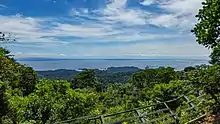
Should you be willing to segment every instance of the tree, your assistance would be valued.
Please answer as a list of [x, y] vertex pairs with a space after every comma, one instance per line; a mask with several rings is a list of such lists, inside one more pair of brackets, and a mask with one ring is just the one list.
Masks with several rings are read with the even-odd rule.
[[200, 79], [201, 81], [199, 82], [203, 83], [201, 85], [204, 90], [211, 95], [214, 100], [220, 105], [219, 99], [218, 98], [220, 91], [220, 65], [213, 65], [215, 66], [210, 66], [204, 74], [206, 75], [199, 75], [201, 76]]
[[[5, 92], [5, 87], [4, 82], [1, 82], [0, 80], [0, 117], [4, 116], [6, 114], [7, 110], [7, 106], [4, 94]], [[1, 122], [1, 117], [0, 119], [0, 124]]]
[[[34, 121], [39, 124], [54, 123], [58, 121], [61, 121], [70, 119], [82, 116], [90, 115], [93, 109], [94, 109], [97, 102], [97, 96], [95, 93], [84, 90], [74, 90], [70, 88], [70, 83], [66, 81], [55, 81], [45, 80], [43, 79], [36, 84], [36, 90], [27, 96], [26, 97], [14, 95], [8, 96], [8, 104], [9, 110], [7, 116], [9, 119], [16, 123], [22, 123], [28, 121], [27, 123], [29, 124], [31, 120]], [[13, 91], [9, 88], [7, 92], [11, 92]]]
[[184, 67], [184, 72], [189, 72], [196, 69], [195, 67], [190, 66], [185, 68]]
[[20, 68], [20, 82], [18, 86], [20, 89], [21, 87], [21, 89], [23, 93], [23, 95], [27, 95], [31, 93], [35, 90], [35, 84], [37, 83], [38, 77], [36, 72], [30, 67], [24, 67], [24, 66]]
[[30, 67], [27, 67], [18, 63], [12, 58], [9, 55], [10, 52], [7, 50], [3, 48], [0, 48], [0, 81], [2, 81], [8, 83], [13, 89], [18, 88], [22, 91], [23, 91], [23, 95], [27, 95], [34, 91], [35, 85], [37, 81], [37, 75], [35, 71]]
[[211, 57], [213, 60], [210, 62], [215, 63], [219, 63], [219, 58], [214, 56], [219, 56], [220, 35], [220, 11], [219, 13], [220, 8], [220, 4], [219, 0], [205, 0], [205, 2], [202, 2], [203, 7], [199, 10], [199, 12], [196, 16], [199, 22], [197, 23], [192, 31], [195, 35], [198, 43], [203, 45], [208, 48], [213, 50]]
[[[152, 100], [156, 102], [157, 100], [162, 101], [160, 102], [166, 101], [177, 98], [177, 97], [187, 93], [191, 90], [191, 88], [189, 84], [189, 81], [185, 80], [173, 80], [168, 83], [164, 83], [156, 84], [149, 90], [148, 88], [143, 89], [141, 92], [147, 96]], [[172, 110], [172, 108], [176, 108], [180, 105], [177, 103], [181, 101], [176, 100], [178, 101], [176, 101], [169, 103], [169, 104]]]
[[212, 52], [210, 56], [211, 60], [210, 59], [210, 64], [220, 63], [220, 46], [219, 45], [215, 47]]
[[201, 66], [197, 68], [198, 69], [192, 71], [187, 74], [187, 79], [192, 82], [190, 83], [195, 86], [197, 90], [201, 90], [206, 92], [208, 94], [214, 99], [216, 103], [220, 105], [220, 103], [218, 97], [220, 94], [220, 65], [216, 65], [218, 64], [211, 66]]
[[146, 87], [150, 88], [156, 84], [159, 83], [168, 83], [172, 80], [174, 80], [178, 78], [178, 73], [172, 68], [168, 67], [166, 68], [150, 69], [149, 69], [142, 71], [134, 73], [131, 78], [131, 83], [137, 88], [141, 89]]
[[0, 47], [0, 55], [4, 55], [6, 56], [11, 52], [5, 49]]
[[[7, 117], [7, 116], [9, 113], [8, 105], [9, 107], [8, 101], [10, 100], [8, 100], [12, 94], [15, 96], [26, 96], [31, 93], [35, 90], [35, 85], [37, 82], [37, 75], [32, 68], [28, 67], [26, 67], [18, 63], [9, 55], [10, 53], [9, 51], [5, 49], [0, 47], [0, 117]], [[4, 123], [2, 122], [2, 118], [0, 118], [0, 123]]]
[[133, 85], [134, 86], [139, 89], [141, 89], [147, 87], [152, 87], [152, 84], [153, 86], [156, 82], [157, 76], [156, 78], [157, 72], [155, 69], [149, 69], [147, 70], [146, 70], [134, 73], [132, 76], [130, 80]]
[[76, 75], [76, 76], [72, 81], [72, 86], [74, 89], [77, 88], [95, 88], [99, 89], [100, 88], [100, 84], [97, 79], [96, 72], [93, 70], [86, 69], [86, 70]]

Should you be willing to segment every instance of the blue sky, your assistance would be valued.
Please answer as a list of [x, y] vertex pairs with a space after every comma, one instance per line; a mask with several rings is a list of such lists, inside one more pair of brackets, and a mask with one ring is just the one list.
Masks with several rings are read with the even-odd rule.
[[7, 32], [11, 32], [16, 35], [17, 41], [13, 43], [4, 44], [7, 48], [11, 50], [15, 57], [45, 57], [68, 58], [142, 58], [155, 57], [159, 58], [166, 57], [187, 57], [185, 58], [200, 57], [207, 58], [210, 51], [197, 44], [193, 35], [190, 31], [196, 22], [195, 15], [200, 7], [202, 0], [0, 0], [0, 31]]

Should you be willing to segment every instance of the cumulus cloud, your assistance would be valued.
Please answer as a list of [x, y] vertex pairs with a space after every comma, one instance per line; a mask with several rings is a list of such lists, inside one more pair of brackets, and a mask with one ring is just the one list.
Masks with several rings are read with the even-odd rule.
[[[41, 31], [42, 24], [41, 26], [40, 23], [46, 20], [36, 18], [26, 17], [21, 16], [23, 15], [18, 14], [14, 16], [1, 16], [0, 14], [0, 21], [1, 25], [0, 30], [3, 32], [11, 33], [15, 35], [18, 40], [18, 43], [21, 39], [22, 43], [24, 41], [33, 42], [31, 41], [40, 42], [40, 41], [44, 42], [44, 39], [46, 43], [47, 41], [43, 38], [42, 37], [47, 35]], [[49, 39], [48, 41], [50, 41]]]
[[147, 6], [155, 3], [155, 0], [145, 0], [143, 1], [139, 4]]
[[172, 13], [174, 13], [178, 15], [184, 15], [188, 16], [186, 15], [191, 14], [195, 15], [198, 11], [199, 8], [201, 8], [203, 0], [164, 0], [166, 1], [162, 2], [159, 3], [161, 8], [166, 10]]
[[[33, 42], [56, 43], [61, 43], [66, 44], [68, 42], [57, 39], [57, 37], [75, 37], [82, 38], [82, 40], [88, 40], [89, 37], [89, 42], [107, 42], [116, 41], [120, 42], [127, 41], [132, 42], [132, 41], [152, 39], [170, 38], [177, 37], [177, 36], [172, 35], [164, 33], [159, 35], [151, 33], [144, 32], [145, 28], [141, 27], [140, 28], [136, 27], [143, 22], [138, 22], [139, 18], [135, 21], [131, 22], [126, 20], [131, 20], [133, 13], [129, 13], [128, 16], [124, 18], [119, 15], [113, 16], [106, 19], [106, 16], [100, 17], [100, 20], [104, 20], [99, 24], [93, 22], [87, 21], [82, 24], [66, 23], [53, 22], [56, 20], [52, 18], [38, 18], [26, 17], [22, 15], [18, 14], [14, 16], [0, 16], [0, 23], [2, 24], [1, 31], [6, 32], [11, 32], [15, 34], [19, 42]], [[124, 24], [129, 24], [129, 26], [124, 28], [120, 27], [117, 22], [121, 21]], [[54, 23], [52, 26], [44, 25], [44, 22]], [[76, 42], [74, 40], [70, 42]], [[118, 6], [114, 8], [118, 8]], [[82, 12], [85, 13], [85, 11]], [[104, 15], [104, 10], [103, 13]]]
[[[176, 14], [168, 14], [152, 16], [152, 13], [139, 9], [132, 9], [126, 7], [127, 0], [113, 0], [103, 9], [99, 9], [96, 11], [98, 15], [90, 15], [89, 10], [87, 9], [81, 9], [77, 10], [73, 9], [71, 10], [72, 20], [82, 19], [79, 17], [87, 17], [91, 19], [97, 19], [93, 21], [89, 20], [83, 20], [81, 24], [67, 23], [63, 23], [55, 22], [55, 24], [53, 19], [37, 18], [26, 17], [21, 15], [11, 16], [0, 16], [0, 22], [2, 25], [2, 30], [7, 32], [13, 32], [17, 34], [18, 38], [23, 41], [48, 42], [59, 42], [55, 37], [66, 37], [70, 36], [74, 37], [89, 38], [97, 41], [101, 39], [101, 40], [106, 41], [114, 40], [119, 41], [126, 41], [131, 38], [127, 38], [128, 36], [132, 36], [138, 40], [145, 39], [142, 37], [146, 35], [146, 39], [150, 38], [164, 38], [164, 35], [173, 37], [173, 36], [165, 34], [155, 37], [155, 34], [146, 33], [143, 35], [143, 32], [145, 32], [145, 28], [149, 24], [160, 26], [168, 28], [172, 26], [175, 26], [187, 24], [191, 21], [184, 18], [180, 21]], [[178, 12], [173, 6], [179, 2], [174, 3], [168, 1], [161, 4], [161, 8], [165, 9], [169, 11], [174, 11], [181, 14], [185, 12], [181, 8]], [[53, 26], [49, 27], [43, 24], [43, 22], [54, 22]], [[98, 25], [96, 21], [100, 21]], [[136, 28], [141, 25], [142, 27]], [[168, 3], [173, 3], [169, 5]], [[138, 34], [141, 32], [142, 34]]]
[[[159, 8], [161, 12], [151, 12], [139, 7], [131, 7], [127, 6], [128, 0], [110, 0], [106, 6], [92, 10], [85, 8], [74, 8], [69, 11], [69, 16], [56, 18], [46, 17], [29, 17], [19, 14], [12, 16], [0, 15], [0, 23], [1, 25], [0, 30], [6, 32], [11, 32], [15, 34], [20, 44], [14, 44], [14, 46], [18, 46], [25, 45], [32, 48], [36, 46], [42, 48], [63, 46], [64, 47], [73, 47], [76, 53], [87, 56], [88, 54], [95, 56], [119, 56], [134, 55], [151, 56], [155, 55], [168, 56], [199, 55], [199, 52], [207, 56], [208, 51], [196, 45], [195, 41], [188, 33], [193, 26], [196, 21], [194, 17], [201, 5], [202, 0], [142, 0], [140, 3], [141, 6], [149, 6], [153, 4]], [[124, 43], [124, 45], [116, 46], [118, 44], [111, 46], [101, 46], [85, 47], [90, 44], [108, 44], [110, 43]], [[32, 56], [43, 56], [47, 54], [27, 54], [22, 53], [17, 55]], [[49, 54], [47, 55], [56, 56], [72, 56], [65, 53], [59, 53], [55, 54]], [[169, 40], [173, 43], [177, 39], [182, 39], [182, 41], [174, 44], [164, 43], [162, 42]], [[186, 31], [187, 33], [179, 34], [183, 31]], [[168, 32], [172, 30], [172, 33]], [[82, 52], [86, 50], [86, 53]], [[32, 44], [29, 43], [36, 43]]]
[[110, 4], [109, 3], [103, 11], [102, 14], [105, 16], [102, 18], [106, 21], [108, 21], [113, 23], [122, 22], [123, 24], [130, 25], [142, 25], [146, 24], [145, 21], [145, 19], [148, 14], [148, 13], [139, 9], [127, 9], [126, 6], [127, 0], [113, 0]]
[[154, 3], [157, 4], [158, 7], [164, 11], [168, 13], [166, 14], [162, 14], [160, 13], [156, 14], [149, 19], [149, 23], [160, 27], [172, 28], [176, 28], [180, 30], [189, 31], [192, 29], [194, 24], [195, 24], [196, 20], [195, 16], [200, 8], [201, 8], [202, 4], [201, 4], [203, 0], [154, 0], [150, 3]]

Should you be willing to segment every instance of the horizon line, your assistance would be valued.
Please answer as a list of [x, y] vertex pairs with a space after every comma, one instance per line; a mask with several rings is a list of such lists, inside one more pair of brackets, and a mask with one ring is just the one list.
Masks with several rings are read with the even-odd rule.
[[210, 58], [200, 57], [192, 58], [194, 57], [160, 57], [154, 58], [156, 57], [146, 58], [57, 58], [41, 57], [23, 57], [21, 58], [15, 58], [15, 60], [22, 61], [36, 61], [51, 60], [162, 60], [160, 59], [165, 60], [180, 59], [192, 59], [199, 60], [197, 59], [202, 60], [210, 60]]

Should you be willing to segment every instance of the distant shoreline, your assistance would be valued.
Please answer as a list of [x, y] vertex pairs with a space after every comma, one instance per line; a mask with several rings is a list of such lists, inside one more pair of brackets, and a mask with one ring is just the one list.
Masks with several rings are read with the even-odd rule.
[[148, 66], [150, 68], [167, 67], [171, 67], [175, 69], [176, 70], [181, 70], [185, 68], [185, 67], [199, 65], [204, 64], [208, 64], [208, 60], [204, 59], [172, 59], [174, 58], [166, 59], [36, 59], [38, 60], [31, 58], [33, 59], [17, 59], [16, 61], [22, 64], [24, 64], [34, 68], [34, 70], [38, 71], [53, 70], [65, 69], [70, 70], [81, 70], [82, 68], [93, 69], [105, 70], [110, 67], [137, 67], [140, 69], [144, 69]]
[[[119, 67], [113, 67], [103, 68], [97, 69], [99, 68], [95, 69], [92, 70], [95, 70], [103, 71], [110, 70], [122, 70], [120, 71], [127, 70], [143, 70], [143, 69], [133, 66], [123, 66]], [[80, 72], [84, 70], [88, 69], [90, 68], [80, 68], [78, 69], [62, 69], [48, 70], [38, 71], [38, 72], [53, 71], [76, 71]]]
[[193, 60], [197, 61], [195, 60], [202, 61], [200, 60], [209, 61], [209, 59], [201, 58], [137, 58], [123, 59], [124, 58], [120, 59], [107, 59], [93, 58], [89, 59], [91, 58], [87, 59], [78, 59], [62, 58], [18, 58], [14, 60], [19, 61], [56, 61], [71, 60], [77, 60], [75, 61], [80, 60], [106, 60], [110, 61], [113, 60], [111, 61], [120, 60], [161, 60], [159, 61], [164, 60]]

